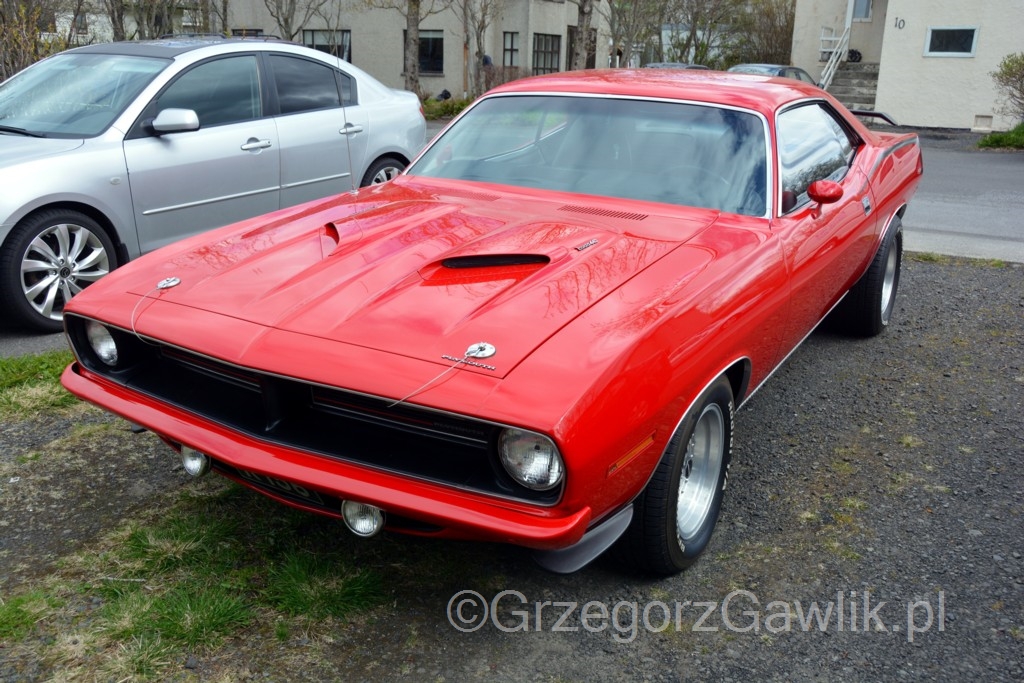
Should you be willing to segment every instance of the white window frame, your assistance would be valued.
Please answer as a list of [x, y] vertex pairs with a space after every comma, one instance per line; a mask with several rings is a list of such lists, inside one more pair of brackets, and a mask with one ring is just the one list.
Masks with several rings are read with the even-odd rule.
[[[978, 40], [980, 30], [980, 26], [929, 26], [926, 31], [923, 56], [930, 57], [972, 58], [975, 56]], [[973, 39], [970, 52], [934, 52], [930, 50], [932, 35], [934, 31], [942, 31], [944, 30], [969, 30], [973, 31]]]

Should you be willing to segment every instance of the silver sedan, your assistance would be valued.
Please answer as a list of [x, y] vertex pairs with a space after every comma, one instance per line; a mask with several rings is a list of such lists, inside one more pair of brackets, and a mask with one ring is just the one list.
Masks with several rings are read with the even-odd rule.
[[81, 289], [132, 258], [183, 237], [229, 223], [389, 179], [400, 172], [424, 144], [425, 124], [420, 103], [413, 93], [390, 89], [360, 69], [328, 54], [282, 41], [194, 38], [92, 45], [64, 52], [36, 63], [0, 85], [0, 242], [0, 305], [9, 319], [40, 331], [60, 330], [64, 304]]

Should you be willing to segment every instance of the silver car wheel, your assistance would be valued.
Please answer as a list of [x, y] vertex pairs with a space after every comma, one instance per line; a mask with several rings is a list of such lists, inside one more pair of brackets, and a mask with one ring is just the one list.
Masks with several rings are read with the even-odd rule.
[[379, 184], [387, 182], [398, 176], [401, 172], [402, 168], [395, 166], [386, 166], [379, 169], [372, 179], [371, 184]]
[[892, 310], [896, 288], [896, 281], [899, 265], [899, 251], [894, 244], [889, 250], [887, 257], [881, 290], [880, 303], [880, 313], [883, 324], [888, 324]]
[[90, 230], [80, 225], [69, 223], [60, 223], [47, 227], [31, 240], [21, 259], [21, 282], [24, 295], [30, 306], [43, 317], [58, 321], [62, 319], [64, 304], [85, 287], [109, 273], [110, 267], [110, 256], [101, 239]]
[[695, 425], [686, 449], [680, 475], [676, 508], [676, 523], [677, 533], [682, 543], [695, 536], [703, 527], [711, 510], [719, 485], [719, 480], [726, 448], [725, 420], [720, 406], [716, 403], [710, 403], [704, 408]]

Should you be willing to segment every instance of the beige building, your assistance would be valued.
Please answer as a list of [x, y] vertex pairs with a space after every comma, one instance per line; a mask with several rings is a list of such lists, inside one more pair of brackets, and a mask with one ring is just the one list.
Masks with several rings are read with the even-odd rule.
[[[468, 50], [463, 20], [453, 8], [422, 19], [420, 25], [420, 81], [422, 93], [436, 95], [446, 90], [454, 96], [473, 93], [477, 69], [492, 83], [524, 75], [568, 70], [570, 42], [575, 40], [579, 9], [575, 3], [562, 0], [483, 0], [482, 4], [499, 8], [485, 33], [483, 52], [491, 62], [486, 67], [475, 59], [476, 47], [471, 36]], [[403, 87], [405, 17], [396, 10], [369, 8], [364, 0], [330, 0], [325, 9], [305, 22], [295, 41], [333, 51], [392, 87]], [[261, 0], [232, 0], [227, 32], [261, 32], [267, 35], [279, 35], [280, 31]], [[594, 12], [594, 45], [601, 54], [592, 56], [591, 65], [607, 65], [608, 32], [599, 13]]]
[[[831, 83], [838, 84], [844, 71], [857, 69], [860, 76], [846, 81], [873, 89], [874, 74], [878, 75], [872, 103], [874, 109], [888, 113], [901, 124], [914, 126], [979, 130], [1008, 130], [1019, 122], [1001, 112], [999, 96], [991, 74], [1006, 55], [1024, 50], [1024, 2], [1017, 0], [797, 0], [791, 61], [817, 77], [827, 76], [827, 60], [834, 50], [848, 56], [850, 49], [859, 53], [860, 64], [841, 64]], [[851, 98], [862, 105], [864, 94], [836, 93], [845, 103]]]

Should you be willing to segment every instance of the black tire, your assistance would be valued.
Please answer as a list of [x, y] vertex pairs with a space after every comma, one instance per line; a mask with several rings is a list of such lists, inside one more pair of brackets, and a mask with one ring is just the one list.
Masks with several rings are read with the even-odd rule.
[[899, 216], [894, 216], [887, 234], [875, 255], [869, 268], [849, 292], [836, 310], [838, 327], [844, 332], [853, 336], [866, 337], [877, 336], [888, 327], [895, 305], [900, 278], [903, 250], [902, 224]]
[[392, 179], [401, 173], [407, 165], [395, 157], [382, 157], [374, 162], [367, 170], [362, 179], [361, 183], [361, 187], [383, 183]]
[[617, 543], [615, 554], [628, 565], [658, 575], [676, 574], [694, 563], [708, 545], [719, 516], [731, 457], [734, 399], [729, 382], [723, 376], [704, 392], [678, 426], [646, 488], [634, 502], [634, 515], [629, 527]]
[[0, 301], [16, 323], [37, 331], [49, 333], [61, 331], [64, 305], [76, 293], [118, 266], [114, 243], [104, 229], [93, 219], [78, 211], [58, 209], [48, 209], [28, 216], [15, 226], [0, 250]]

